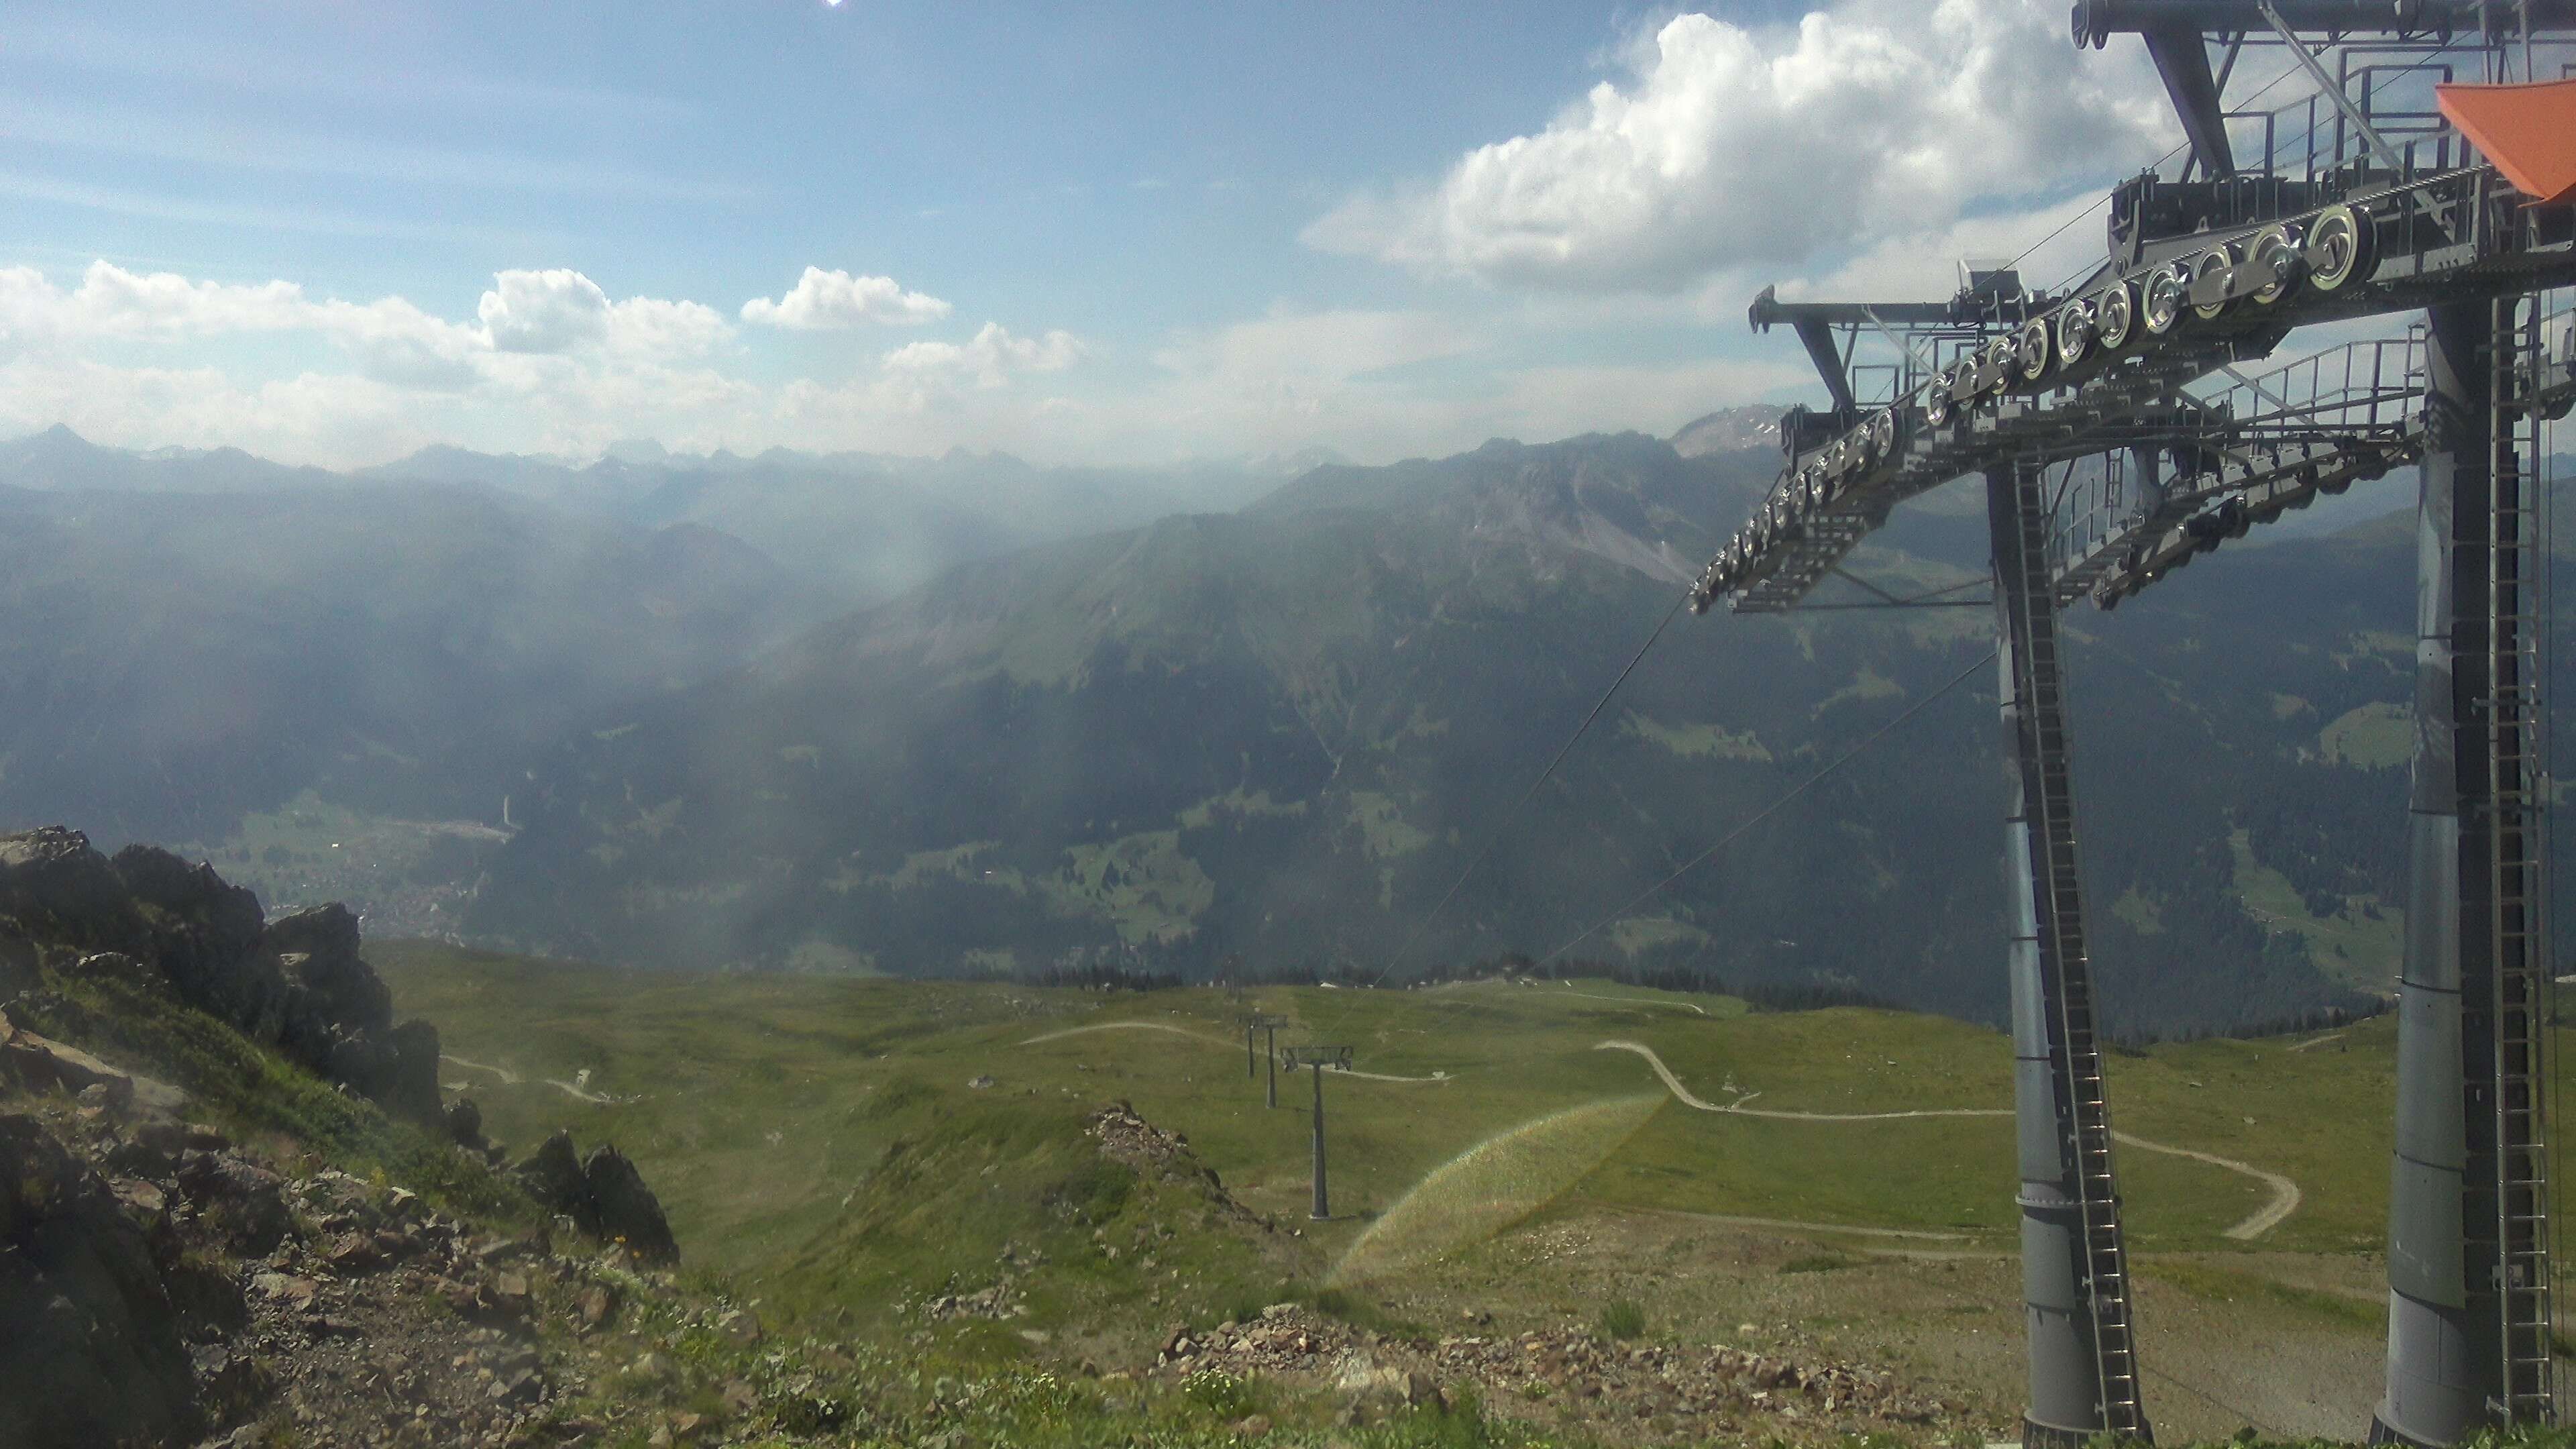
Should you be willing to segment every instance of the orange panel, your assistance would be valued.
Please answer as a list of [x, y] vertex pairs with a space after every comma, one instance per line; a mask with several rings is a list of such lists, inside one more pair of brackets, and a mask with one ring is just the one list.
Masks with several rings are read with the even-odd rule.
[[2536, 204], [2553, 205], [2576, 199], [2576, 79], [2551, 82], [2503, 85], [2443, 84], [2435, 87], [2441, 112], [2484, 153], [2515, 187], [2537, 198]]

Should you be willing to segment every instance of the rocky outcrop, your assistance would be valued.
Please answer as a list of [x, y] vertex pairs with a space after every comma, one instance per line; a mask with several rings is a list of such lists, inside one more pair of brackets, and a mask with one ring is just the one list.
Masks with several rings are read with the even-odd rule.
[[162, 990], [399, 1114], [431, 1125], [440, 1123], [437, 1032], [425, 1022], [395, 1023], [390, 991], [361, 955], [357, 917], [338, 904], [303, 910], [267, 923], [255, 894], [156, 846], [129, 845], [109, 861], [80, 832], [56, 826], [0, 837], [0, 995], [31, 985], [39, 965], [108, 978], [136, 988]]
[[30, 1449], [136, 1443], [185, 1442], [203, 1426], [190, 1359], [152, 1240], [96, 1171], [67, 1150], [30, 1115], [0, 1114], [0, 1321], [9, 1331], [0, 1334], [0, 1443]]
[[644, 1183], [633, 1162], [611, 1145], [596, 1148], [584, 1162], [584, 1173], [598, 1217], [601, 1238], [624, 1245], [637, 1260], [658, 1265], [676, 1262], [680, 1253], [658, 1199]]
[[586, 1160], [579, 1158], [570, 1131], [558, 1131], [513, 1172], [521, 1184], [540, 1203], [571, 1220], [580, 1231], [599, 1241], [623, 1244], [630, 1255], [647, 1264], [667, 1264], [677, 1262], [680, 1253], [661, 1206], [629, 1159], [612, 1146], [596, 1147]]
[[81, 833], [56, 825], [0, 838], [0, 917], [9, 918], [26, 938], [78, 952], [134, 949], [148, 939], [148, 928], [121, 880]]

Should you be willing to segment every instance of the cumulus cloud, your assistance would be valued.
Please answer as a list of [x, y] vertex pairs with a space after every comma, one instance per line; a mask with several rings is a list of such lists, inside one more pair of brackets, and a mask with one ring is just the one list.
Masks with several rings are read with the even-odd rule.
[[474, 322], [444, 320], [397, 296], [359, 303], [313, 299], [295, 282], [224, 283], [165, 272], [139, 273], [102, 260], [89, 264], [77, 285], [64, 289], [32, 267], [0, 267], [0, 357], [47, 349], [72, 349], [109, 338], [184, 341], [248, 333], [308, 332], [346, 351], [364, 378], [400, 387], [454, 392], [488, 378], [503, 355], [556, 356], [584, 351], [612, 365], [632, 365], [706, 352], [732, 335], [731, 326], [714, 310], [696, 302], [638, 297], [614, 303], [586, 275], [566, 269], [503, 271], [482, 296]]
[[742, 320], [755, 324], [805, 330], [848, 329], [870, 324], [915, 325], [943, 319], [953, 311], [949, 302], [920, 292], [906, 291], [890, 277], [853, 274], [807, 266], [795, 287], [776, 301], [757, 297], [741, 307]]
[[707, 352], [735, 335], [730, 324], [711, 307], [692, 301], [637, 297], [613, 304], [608, 315], [607, 342], [613, 351], [650, 355], [684, 355]]
[[1085, 346], [1071, 333], [1057, 329], [1036, 337], [1017, 337], [997, 323], [988, 322], [968, 341], [963, 344], [933, 341], [914, 342], [886, 354], [883, 367], [891, 374], [927, 382], [968, 380], [985, 389], [1001, 387], [1013, 373], [1063, 371], [1085, 356]]
[[1804, 262], [1891, 226], [1936, 231], [1984, 199], [2045, 197], [2150, 159], [2170, 132], [2160, 92], [2128, 51], [2078, 53], [2066, 39], [2063, 0], [1836, 0], [1790, 26], [1743, 26], [1696, 13], [1673, 17], [1636, 49], [1623, 82], [1604, 82], [1542, 130], [1473, 149], [1427, 188], [1352, 197], [1305, 229], [1307, 244], [1441, 274], [1569, 288], [1675, 290], [1726, 266]]
[[639, 297], [612, 303], [602, 289], [586, 275], [570, 269], [502, 270], [478, 304], [478, 317], [495, 351], [552, 356], [596, 346], [640, 354], [690, 353], [707, 350], [731, 335], [731, 328], [714, 310], [699, 303]]
[[502, 271], [496, 275], [495, 288], [483, 294], [476, 310], [496, 351], [543, 354], [559, 353], [605, 338], [610, 302], [602, 289], [580, 272], [564, 269]]

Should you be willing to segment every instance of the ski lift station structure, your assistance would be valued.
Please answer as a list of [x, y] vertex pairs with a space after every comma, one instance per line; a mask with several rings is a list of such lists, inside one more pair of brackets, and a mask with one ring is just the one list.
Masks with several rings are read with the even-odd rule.
[[[2562, 304], [2576, 260], [2576, 0], [2083, 0], [2071, 17], [2077, 47], [2144, 43], [2188, 139], [2169, 161], [2112, 189], [2104, 258], [2067, 287], [2032, 290], [2009, 268], [1973, 272], [1947, 301], [1753, 301], [1753, 327], [1792, 329], [1817, 365], [1829, 403], [1784, 414], [1778, 482], [1696, 582], [1692, 604], [1758, 614], [1811, 607], [1820, 585], [1858, 584], [1871, 608], [1958, 601], [1895, 597], [1845, 571], [1847, 556], [1902, 500], [1963, 476], [1985, 483], [2009, 801], [2005, 828], [2011, 1009], [2029, 1376], [2026, 1445], [2071, 1447], [2099, 1434], [2151, 1439], [2086, 941], [2058, 614], [2082, 600], [2107, 609], [2283, 512], [2407, 464], [2419, 468], [2416, 690], [2388, 1254], [2389, 1332], [2385, 1389], [2368, 1429], [2374, 1442], [2449, 1445], [2492, 1425], [2556, 1422], [2551, 1194], [2545, 1146], [2552, 959], [2546, 915], [2548, 509], [2544, 426], [2576, 400], [2576, 314]], [[2415, 315], [2402, 335], [2344, 343], [2253, 374], [2300, 327]], [[2269, 111], [2225, 100], [2242, 60], [2261, 54], [2308, 94]]]

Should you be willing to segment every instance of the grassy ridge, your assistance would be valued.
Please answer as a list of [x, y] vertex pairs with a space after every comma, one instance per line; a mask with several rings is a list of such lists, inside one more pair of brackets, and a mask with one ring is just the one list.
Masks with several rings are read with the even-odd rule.
[[[473, 1087], [495, 1131], [523, 1144], [564, 1123], [632, 1152], [663, 1196], [687, 1250], [783, 1309], [921, 1341], [903, 1305], [1007, 1281], [1028, 1318], [943, 1325], [932, 1337], [1003, 1360], [1071, 1349], [1105, 1364], [1150, 1360], [1156, 1335], [1293, 1297], [1408, 1332], [1450, 1333], [1462, 1308], [1520, 1328], [1589, 1327], [1610, 1301], [1639, 1303], [1656, 1340], [1807, 1343], [1934, 1384], [2001, 1424], [2018, 1411], [2022, 1364], [2011, 1120], [2003, 1115], [1816, 1122], [1751, 1113], [1991, 1112], [2010, 1106], [2009, 1044], [1999, 1033], [1945, 1019], [1859, 1008], [1757, 1014], [1738, 1001], [1582, 982], [1534, 987], [1486, 983], [1415, 990], [1257, 989], [1241, 1004], [1208, 987], [1116, 996], [990, 984], [626, 973], [394, 942], [369, 948], [404, 1009], [440, 1021], [452, 1053], [520, 1079], [449, 1062], [444, 1078]], [[2180, 1438], [2230, 1434], [2229, 1402], [2275, 1432], [2356, 1433], [2378, 1384], [2395, 1023], [2384, 1017], [2309, 1037], [2172, 1043], [2112, 1057], [2113, 1122], [2124, 1135], [2289, 1177], [2301, 1193], [2296, 1211], [2249, 1242], [2227, 1235], [2275, 1197], [2249, 1173], [2131, 1143], [2119, 1151], [2147, 1345], [2164, 1374], [2158, 1421]], [[1272, 1232], [1209, 1231], [1217, 1211], [1189, 1185], [1100, 1179], [1082, 1134], [1087, 1114], [1121, 1100], [1189, 1146]], [[1287, 1020], [1279, 1040], [1350, 1043], [1358, 1072], [1326, 1075], [1334, 1220], [1309, 1222], [1309, 1078], [1283, 1076], [1277, 1111], [1247, 1072], [1239, 1014], [1248, 1003]], [[1543, 1145], [1522, 1173], [1460, 1171], [1474, 1148], [1566, 1118], [1593, 1122], [1590, 1141]], [[1667, 1092], [1647, 1061], [1606, 1041], [1649, 1047], [1694, 1097], [1742, 1112], [1698, 1111]], [[1332, 1273], [1372, 1231], [1398, 1251], [1339, 1282]], [[1051, 1334], [1055, 1349], [1031, 1348], [1022, 1325]]]
[[[651, 1167], [684, 1233], [736, 1267], [775, 1264], [842, 1216], [841, 1199], [904, 1133], [898, 1117], [872, 1108], [899, 1081], [948, 1097], [989, 1074], [992, 1100], [1062, 1116], [1122, 1098], [1190, 1142], [1249, 1206], [1284, 1217], [1301, 1213], [1307, 1188], [1306, 1081], [1285, 1082], [1275, 1114], [1247, 1080], [1230, 1005], [1214, 990], [1111, 999], [1018, 987], [756, 976], [709, 979], [631, 975], [397, 942], [373, 949], [405, 1008], [441, 1021], [455, 1056], [511, 1070], [520, 1083], [451, 1062], [443, 1075], [472, 1085], [496, 1131], [522, 1143], [567, 1120], [617, 1140]], [[1645, 1062], [1595, 1045], [1612, 1038], [1648, 1044], [1699, 1097], [1767, 1110], [1845, 1113], [2009, 1106], [2008, 1049], [1996, 1033], [1941, 1019], [1853, 1009], [1747, 1016], [1737, 1004], [1587, 983], [1566, 989], [1474, 986], [1419, 992], [1264, 989], [1258, 1004], [1291, 1020], [1281, 1039], [1349, 1039], [1364, 1071], [1436, 1081], [1327, 1080], [1337, 1209], [1374, 1214], [1476, 1142], [1575, 1105], [1658, 1089]], [[1605, 1204], [1910, 1229], [2003, 1233], [2012, 1229], [2010, 1137], [1999, 1117], [1810, 1123], [1693, 1111], [1672, 1102], [1581, 1181], [1580, 1196]], [[2114, 1114], [2123, 1131], [2285, 1173], [2301, 1184], [2303, 1203], [2261, 1246], [2335, 1252], [2372, 1250], [2383, 1232], [2393, 1022], [2378, 1019], [2304, 1052], [2276, 1040], [2168, 1045], [2113, 1061]], [[2227, 1251], [2241, 1246], [2222, 1234], [2270, 1196], [2255, 1179], [2201, 1162], [2135, 1149], [2124, 1152], [2135, 1242], [2145, 1250]], [[596, 1105], [544, 1084], [585, 1070]], [[1336, 1253], [1359, 1228], [1357, 1216], [1313, 1235]]]

